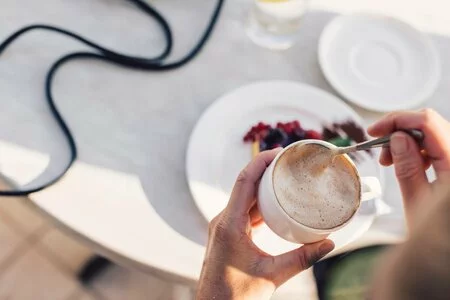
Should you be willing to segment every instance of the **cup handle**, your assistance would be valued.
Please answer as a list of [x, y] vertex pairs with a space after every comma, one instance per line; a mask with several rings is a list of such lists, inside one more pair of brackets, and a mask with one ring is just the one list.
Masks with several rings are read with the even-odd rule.
[[377, 215], [381, 215], [388, 214], [392, 212], [392, 208], [380, 199], [381, 194], [382, 196], [381, 185], [377, 177], [363, 177], [361, 179], [362, 193], [361, 200], [362, 202], [371, 201], [375, 201], [376, 213]]

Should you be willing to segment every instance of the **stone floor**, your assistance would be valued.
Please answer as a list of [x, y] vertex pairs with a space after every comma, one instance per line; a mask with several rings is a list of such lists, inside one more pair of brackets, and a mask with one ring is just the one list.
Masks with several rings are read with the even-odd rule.
[[29, 199], [5, 198], [0, 198], [0, 300], [41, 300], [90, 300], [97, 299], [101, 300], [130, 299], [136, 300], [145, 299], [151, 300], [170, 299], [181, 299], [186, 296], [181, 296], [177, 286], [147, 274], [117, 266], [112, 266], [103, 273], [88, 287], [84, 287], [77, 281], [76, 272], [93, 253], [84, 245], [66, 234], [25, 203]]

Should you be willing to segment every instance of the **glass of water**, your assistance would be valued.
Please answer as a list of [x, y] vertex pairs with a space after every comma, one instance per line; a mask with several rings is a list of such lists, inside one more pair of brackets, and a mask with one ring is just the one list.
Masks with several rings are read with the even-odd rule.
[[264, 47], [277, 50], [287, 49], [295, 43], [297, 32], [300, 26], [301, 20], [308, 6], [308, 0], [252, 0], [253, 4], [249, 16], [246, 28], [248, 36], [257, 44]]

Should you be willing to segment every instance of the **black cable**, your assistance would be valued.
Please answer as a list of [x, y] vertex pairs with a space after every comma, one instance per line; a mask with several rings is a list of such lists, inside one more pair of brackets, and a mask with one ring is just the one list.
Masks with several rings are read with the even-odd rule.
[[54, 184], [62, 178], [74, 163], [77, 158], [77, 147], [74, 137], [61, 114], [55, 104], [52, 94], [52, 86], [53, 80], [58, 69], [64, 64], [72, 60], [79, 59], [98, 59], [130, 68], [152, 71], [164, 71], [179, 68], [193, 59], [201, 50], [210, 36], [217, 21], [223, 5], [224, 0], [218, 0], [217, 4], [207, 27], [199, 41], [188, 54], [175, 62], [165, 63], [164, 60], [168, 57], [171, 52], [173, 44], [173, 39], [171, 30], [169, 24], [161, 14], [147, 3], [141, 0], [129, 0], [144, 12], [155, 19], [162, 29], [166, 40], [166, 44], [164, 49], [161, 54], [153, 58], [148, 58], [125, 55], [103, 47], [79, 35], [63, 29], [52, 26], [39, 24], [25, 27], [17, 31], [0, 44], [0, 55], [14, 41], [19, 37], [27, 32], [37, 29], [53, 31], [73, 38], [97, 50], [99, 52], [78, 52], [67, 54], [56, 61], [50, 68], [46, 76], [45, 90], [46, 98], [52, 114], [57, 122], [65, 137], [69, 146], [70, 152], [70, 160], [62, 172], [47, 182], [41, 185], [23, 190], [4, 191], [0, 191], [0, 196], [25, 196], [42, 190]]

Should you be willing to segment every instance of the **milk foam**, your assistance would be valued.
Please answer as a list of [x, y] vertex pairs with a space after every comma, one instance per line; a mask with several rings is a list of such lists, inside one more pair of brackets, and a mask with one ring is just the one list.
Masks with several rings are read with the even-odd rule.
[[298, 222], [309, 227], [319, 229], [331, 229], [344, 223], [353, 215], [359, 205], [360, 187], [356, 172], [347, 159], [341, 155], [333, 157], [330, 150], [320, 145], [314, 144], [307, 144], [290, 148], [280, 157], [275, 166], [273, 177], [273, 184], [276, 196], [281, 206], [289, 216]]

